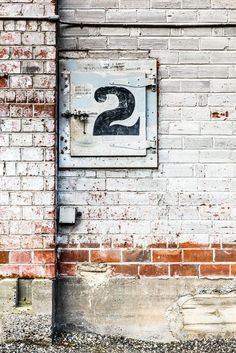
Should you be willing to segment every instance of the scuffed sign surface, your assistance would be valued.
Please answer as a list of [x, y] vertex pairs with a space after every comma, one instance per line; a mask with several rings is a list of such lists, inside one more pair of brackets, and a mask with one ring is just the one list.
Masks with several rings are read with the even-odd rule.
[[[71, 156], [112, 156], [117, 155], [121, 156], [126, 155], [146, 155], [145, 140], [146, 142], [146, 116], [145, 112], [146, 108], [146, 87], [135, 86], [136, 81], [142, 78], [137, 73], [133, 73], [128, 76], [124, 75], [109, 75], [97, 72], [95, 73], [88, 73], [80, 72], [71, 74], [71, 87], [72, 91], [71, 98], [71, 111], [81, 111], [80, 116], [71, 117]], [[120, 79], [121, 76], [124, 80], [123, 87], [116, 84], [116, 78]]]

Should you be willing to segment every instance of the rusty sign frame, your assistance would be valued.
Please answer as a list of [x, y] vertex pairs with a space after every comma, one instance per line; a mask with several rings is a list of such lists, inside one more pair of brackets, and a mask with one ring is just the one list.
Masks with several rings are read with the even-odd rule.
[[[158, 115], [158, 61], [151, 59], [143, 60], [133, 60], [129, 59], [125, 60], [83, 59], [64, 59], [60, 61], [60, 79], [59, 114], [59, 167], [62, 168], [157, 168], [158, 164], [158, 123], [157, 119]], [[126, 73], [138, 73], [143, 76], [145, 73], [146, 81], [146, 100], [147, 104], [146, 113], [146, 155], [139, 154], [130, 156], [129, 155], [109, 156], [76, 156], [72, 156], [71, 149], [71, 141], [73, 136], [71, 129], [72, 124], [71, 119], [78, 118], [82, 119], [87, 115], [83, 113], [79, 115], [74, 110], [71, 114], [71, 76], [80, 72], [97, 72], [114, 73], [119, 77], [119, 72], [121, 77]], [[152, 85], [149, 78], [152, 77]], [[127, 135], [127, 141], [130, 138]]]

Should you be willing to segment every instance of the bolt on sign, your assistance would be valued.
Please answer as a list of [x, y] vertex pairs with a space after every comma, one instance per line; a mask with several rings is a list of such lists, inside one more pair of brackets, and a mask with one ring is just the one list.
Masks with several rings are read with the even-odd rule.
[[157, 167], [157, 62], [153, 60], [113, 60], [67, 59], [60, 62], [60, 122], [59, 155], [60, 167], [91, 168], [130, 168]]

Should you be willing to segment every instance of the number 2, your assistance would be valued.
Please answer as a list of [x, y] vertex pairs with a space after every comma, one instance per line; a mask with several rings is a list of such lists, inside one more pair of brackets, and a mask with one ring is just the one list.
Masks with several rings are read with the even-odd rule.
[[[119, 105], [116, 109], [110, 110], [105, 111], [98, 116], [95, 122], [93, 130], [93, 136], [104, 135], [139, 135], [140, 125], [140, 118], [131, 126], [125, 126], [129, 123], [124, 121], [129, 118], [133, 113], [135, 106], [135, 98], [133, 94], [127, 89], [122, 87], [112, 86], [108, 86], [106, 87], [101, 87], [96, 90], [94, 96], [95, 100], [99, 103], [105, 102], [108, 94], [116, 95], [119, 101]], [[121, 123], [124, 122], [124, 125]]]

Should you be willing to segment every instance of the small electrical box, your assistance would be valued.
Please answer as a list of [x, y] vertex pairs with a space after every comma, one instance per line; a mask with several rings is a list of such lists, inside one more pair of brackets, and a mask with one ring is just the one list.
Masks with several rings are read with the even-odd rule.
[[68, 59], [61, 61], [60, 100], [60, 138], [59, 155], [60, 167], [91, 168], [130, 168], [157, 167], [157, 64], [155, 60], [112, 60]]
[[76, 215], [77, 211], [75, 207], [60, 207], [59, 210], [59, 224], [75, 224], [76, 220]]

